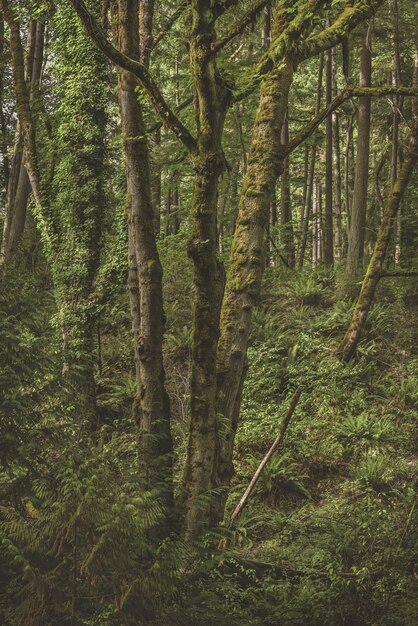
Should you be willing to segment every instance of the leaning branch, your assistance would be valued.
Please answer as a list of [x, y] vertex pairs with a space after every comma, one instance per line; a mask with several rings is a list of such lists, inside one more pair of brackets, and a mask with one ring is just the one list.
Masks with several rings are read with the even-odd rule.
[[237, 518], [246, 504], [248, 499], [256, 484], [265, 467], [275, 452], [283, 442], [288, 426], [302, 394], [302, 390], [298, 389], [292, 397], [290, 405], [283, 421], [279, 432], [275, 440], [267, 453], [261, 462], [238, 504], [234, 510], [230, 518], [231, 524]]
[[212, 45], [212, 51], [216, 53], [222, 49], [245, 29], [248, 25], [252, 23], [262, 9], [270, 3], [270, 0], [261, 0], [253, 7], [245, 13], [232, 29], [227, 34], [220, 38], [215, 41]]
[[189, 6], [189, 0], [183, 0], [178, 7], [173, 13], [165, 24], [165, 28], [154, 36], [153, 40], [152, 49], [154, 50], [163, 38], [168, 34], [175, 23], [183, 14]]
[[418, 96], [418, 86], [409, 87], [395, 86], [382, 86], [380, 87], [359, 87], [347, 88], [333, 99], [331, 103], [316, 115], [288, 144], [283, 147], [282, 152], [283, 158], [292, 152], [312, 134], [316, 129], [327, 117], [341, 106], [345, 102], [351, 98], [365, 96], [386, 96], [391, 95], [414, 96]]
[[147, 94], [155, 110], [160, 117], [164, 125], [172, 131], [191, 153], [195, 152], [196, 148], [196, 141], [192, 135], [179, 119], [166, 101], [153, 77], [143, 64], [125, 55], [116, 48], [107, 38], [105, 34], [87, 8], [82, 0], [71, 0], [73, 6], [85, 28], [87, 33], [99, 48], [113, 63], [136, 76]]
[[311, 0], [304, 11], [299, 12], [288, 26], [271, 44], [269, 48], [257, 64], [253, 73], [241, 91], [235, 96], [235, 100], [239, 101], [254, 91], [266, 75], [279, 65], [283, 58], [288, 55], [293, 56], [298, 63], [308, 58], [315, 56], [339, 43], [361, 22], [374, 14], [384, 0], [359, 0], [352, 6], [347, 6], [332, 25], [316, 35], [303, 39], [303, 33], [312, 26], [314, 18], [324, 3], [320, 0]]
[[346, 6], [333, 24], [321, 32], [306, 39], [299, 48], [298, 59], [304, 60], [317, 55], [329, 49], [342, 42], [348, 33], [363, 21], [373, 15], [383, 2], [385, 0], [357, 0], [353, 6]]

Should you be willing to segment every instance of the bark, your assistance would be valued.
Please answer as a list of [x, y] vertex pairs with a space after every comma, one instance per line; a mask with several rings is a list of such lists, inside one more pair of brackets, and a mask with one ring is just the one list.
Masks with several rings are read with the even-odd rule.
[[222, 132], [229, 98], [218, 73], [211, 46], [215, 38], [215, 18], [212, 12], [210, 0], [192, 0], [192, 25], [190, 47], [190, 62], [196, 92], [197, 152], [193, 159], [195, 177], [192, 204], [193, 231], [188, 247], [188, 252], [194, 264], [194, 283], [196, 292], [194, 309], [191, 384], [191, 417], [185, 479], [185, 536], [192, 539], [210, 526], [211, 493], [214, 485], [214, 472], [216, 437], [216, 364], [221, 303], [224, 285], [224, 269], [218, 257], [217, 230], [217, 198], [219, 177], [224, 168], [224, 157], [221, 145]]
[[9, 6], [7, 0], [2, 0], [2, 7], [3, 13], [8, 23], [10, 31], [10, 48], [12, 56], [14, 82], [19, 123], [23, 137], [24, 151], [27, 165], [26, 166], [30, 181], [32, 190], [36, 204], [40, 207], [42, 207], [40, 178], [38, 166], [35, 136], [35, 129], [30, 104], [30, 94], [25, 81], [24, 56], [23, 48], [21, 43], [19, 22], [15, 17], [12, 10]]
[[[316, 152], [316, 147], [314, 144], [309, 151], [309, 171], [306, 186], [305, 204], [303, 213], [304, 217], [301, 227], [301, 237], [298, 260], [298, 268], [302, 269], [303, 267], [308, 238], [309, 224], [311, 219], [315, 170]], [[321, 54], [319, 64], [317, 93], [315, 111], [315, 115], [318, 115], [321, 107], [322, 87], [323, 78], [324, 56], [325, 55]]]
[[4, 44], [4, 20], [2, 16], [0, 16], [0, 58], [1, 62], [0, 69], [0, 127], [1, 141], [2, 163], [3, 176], [4, 188], [7, 190], [10, 170], [10, 165], [8, 155], [7, 132], [7, 128], [3, 105], [4, 93], [4, 86], [3, 81], [5, 68], [3, 64]]
[[[164, 323], [162, 284], [162, 269], [157, 249], [154, 228], [154, 214], [151, 197], [151, 180], [148, 149], [142, 107], [136, 95], [137, 81], [132, 74], [120, 69], [118, 86], [121, 119], [125, 150], [128, 199], [129, 224], [131, 224], [130, 241], [130, 286], [132, 325], [137, 338], [136, 350], [137, 380], [137, 394], [133, 410], [139, 426], [139, 455], [140, 477], [144, 489], [156, 489], [163, 494], [165, 502], [170, 509], [173, 503], [172, 486], [172, 441], [170, 427], [170, 402], [165, 387], [165, 375], [162, 350]], [[145, 9], [150, 9], [150, 3], [142, 7], [141, 15], [145, 21], [139, 28], [138, 15], [138, 0], [119, 0], [118, 6], [113, 5], [114, 36], [118, 41], [121, 52], [133, 58], [138, 58], [139, 51], [138, 28], [144, 37], [152, 21], [148, 13], [144, 14]], [[134, 258], [136, 262], [137, 278], [137, 288], [133, 283], [135, 279]], [[146, 55], [148, 47], [142, 52]]]
[[[323, 252], [325, 267], [330, 269], [333, 265], [334, 261], [333, 222], [333, 156], [332, 152], [333, 140], [333, 131], [332, 116], [328, 115], [326, 122], [326, 140], [325, 159], [326, 163], [325, 182], [325, 204], [324, 227], [323, 231], [324, 235], [324, 247]], [[328, 106], [332, 100], [332, 52], [328, 49], [326, 64], [326, 105]]]
[[[292, 268], [295, 266], [295, 254], [294, 237], [292, 217], [290, 187], [289, 164], [289, 157], [285, 157], [283, 164], [283, 172], [281, 176], [280, 216], [281, 234], [281, 245], [283, 252], [283, 256], [286, 260], [287, 265]], [[282, 146], [289, 144], [289, 132], [287, 115], [282, 126], [281, 139]]]
[[[399, 42], [399, 21], [398, 4], [397, 0], [391, 0], [390, 6], [393, 22], [392, 49], [392, 84], [396, 87], [400, 85], [400, 70], [401, 68]], [[398, 173], [399, 145], [399, 129], [400, 115], [401, 97], [395, 95], [392, 100], [393, 104], [392, 125], [391, 167], [391, 185], [393, 186], [396, 180]], [[401, 233], [402, 227], [401, 208], [399, 208], [396, 221], [394, 225], [395, 233], [394, 241], [395, 245], [395, 262], [399, 263], [401, 255]]]
[[[0, 257], [0, 267], [5, 267], [16, 251], [23, 234], [26, 218], [30, 188], [25, 159], [22, 153], [22, 142], [20, 138], [20, 131], [18, 127], [10, 184], [7, 195], [7, 199], [3, 229], [3, 236]], [[43, 59], [45, 26], [41, 20], [31, 20], [28, 29], [28, 50], [25, 67], [25, 79], [29, 87], [29, 102], [32, 109], [39, 92], [39, 84], [41, 77]]]
[[[418, 99], [415, 97], [413, 107], [414, 121], [409, 137], [409, 146], [398, 177], [393, 186], [385, 204], [382, 220], [371, 260], [361, 287], [360, 294], [349, 327], [340, 347], [341, 360], [348, 362], [354, 355], [359, 342], [369, 312], [372, 305], [378, 282], [385, 272], [384, 265], [394, 221], [396, 218], [399, 207], [418, 158]], [[415, 62], [415, 84], [417, 84], [418, 76], [418, 60]]]
[[[220, 417], [216, 467], [216, 486], [219, 494], [214, 503], [212, 514], [213, 521], [222, 520], [227, 487], [233, 474], [232, 457], [236, 425], [232, 418], [242, 382], [253, 309], [258, 299], [265, 262], [263, 253], [264, 237], [276, 180], [282, 171], [283, 163], [281, 152], [281, 130], [285, 118], [288, 96], [294, 70], [294, 59], [287, 57], [280, 66], [271, 73], [262, 86], [259, 105], [249, 151], [247, 169], [244, 179], [222, 310], [221, 331], [217, 369], [217, 413]], [[276, 31], [286, 25], [276, 17], [274, 27]]]
[[[354, 190], [349, 232], [346, 273], [348, 281], [354, 280], [363, 263], [366, 217], [369, 165], [371, 101], [368, 96], [359, 97], [358, 134]], [[360, 51], [360, 87], [368, 87], [371, 83], [371, 52], [367, 40]]]
[[[333, 200], [334, 222], [335, 246], [335, 256], [340, 259], [342, 248], [342, 225], [341, 176], [340, 147], [339, 117], [336, 110], [332, 115], [332, 156], [333, 178]], [[334, 47], [331, 52], [332, 58], [332, 100], [337, 96], [337, 73], [336, 50]]]

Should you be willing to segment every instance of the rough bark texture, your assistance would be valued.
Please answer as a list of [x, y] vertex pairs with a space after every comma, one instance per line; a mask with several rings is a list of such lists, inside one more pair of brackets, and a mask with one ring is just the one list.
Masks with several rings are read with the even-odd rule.
[[[133, 75], [121, 69], [119, 73], [119, 99], [126, 158], [126, 163], [130, 233], [130, 256], [135, 256], [139, 289], [134, 291], [134, 275], [133, 258], [130, 259], [131, 304], [133, 330], [137, 335], [136, 355], [137, 359], [137, 394], [134, 411], [139, 425], [139, 454], [140, 476], [145, 489], [157, 488], [166, 495], [166, 504], [172, 506], [172, 443], [170, 427], [170, 402], [165, 387], [165, 376], [162, 351], [164, 323], [162, 288], [162, 269], [157, 249], [154, 228], [154, 215], [151, 197], [151, 183], [148, 148], [142, 110], [136, 94], [137, 82]], [[114, 29], [121, 52], [133, 58], [138, 58], [139, 52], [138, 27], [138, 0], [119, 0], [118, 5], [113, 5]], [[141, 33], [146, 37], [152, 23], [152, 15], [146, 12], [152, 6], [142, 6]], [[136, 310], [139, 290], [139, 312]], [[143, 52], [147, 56], [149, 42]]]
[[[410, 133], [408, 149], [397, 180], [392, 188], [384, 208], [383, 216], [373, 254], [361, 287], [360, 294], [349, 327], [340, 347], [342, 361], [349, 361], [354, 355], [369, 312], [372, 305], [377, 285], [384, 272], [384, 264], [393, 227], [402, 197], [405, 191], [418, 158], [418, 100], [416, 98], [413, 106], [414, 118], [413, 126]], [[415, 71], [415, 85], [418, 78], [418, 62], [416, 62]]]
[[186, 499], [185, 532], [187, 537], [195, 537], [209, 526], [211, 491], [214, 485], [214, 472], [216, 437], [216, 364], [220, 314], [224, 283], [224, 269], [217, 255], [217, 202], [218, 180], [224, 166], [224, 158], [221, 145], [222, 130], [229, 97], [219, 78], [211, 46], [215, 38], [215, 18], [210, 0], [193, 0], [192, 5], [193, 18], [190, 51], [191, 68], [196, 92], [196, 114], [198, 130], [197, 145], [199, 149], [193, 161], [195, 177], [192, 205], [193, 233], [187, 250], [194, 264], [194, 280], [196, 295], [194, 312], [191, 385], [191, 418], [185, 482]]
[[[222, 519], [225, 501], [225, 490], [233, 474], [232, 457], [237, 420], [237, 403], [239, 403], [249, 335], [251, 330], [252, 311], [258, 299], [265, 262], [263, 256], [263, 246], [266, 226], [269, 219], [270, 206], [276, 181], [282, 171], [283, 163], [281, 152], [281, 130], [285, 118], [288, 96], [294, 70], [294, 60], [288, 56], [279, 67], [270, 74], [262, 86], [259, 106], [254, 126], [246, 173], [244, 179], [222, 310], [221, 325], [221, 336], [218, 355], [217, 410], [219, 417], [219, 431], [216, 467], [217, 471], [216, 484], [220, 495], [215, 499], [212, 516], [214, 521]], [[275, 32], [285, 25], [276, 17]]]
[[[354, 278], [361, 267], [363, 261], [365, 232], [369, 165], [371, 97], [363, 96], [359, 98], [358, 136], [354, 188], [348, 242], [348, 246], [346, 272], [348, 280]], [[371, 83], [371, 52], [366, 41], [361, 50], [360, 61], [360, 87], [369, 87]]]
[[[330, 269], [333, 265], [334, 259], [333, 228], [333, 178], [332, 143], [333, 132], [332, 117], [330, 114], [326, 120], [326, 153], [325, 157], [326, 163], [325, 190], [324, 234], [324, 262], [326, 267]], [[332, 60], [331, 49], [327, 51], [326, 73], [326, 104], [329, 105], [332, 100]]]
[[[301, 224], [301, 239], [299, 248], [298, 265], [299, 270], [303, 268], [304, 261], [308, 238], [309, 225], [312, 213], [313, 193], [315, 169], [316, 151], [316, 147], [314, 144], [309, 150], [309, 168], [306, 186], [306, 191], [303, 215], [303, 220]], [[324, 63], [324, 55], [321, 54], [319, 63], [317, 95], [315, 109], [315, 115], [318, 115], [320, 111], [322, 94], [323, 71]]]
[[[281, 178], [280, 214], [281, 236], [281, 240], [284, 259], [289, 267], [293, 268], [295, 264], [295, 256], [294, 235], [292, 217], [290, 186], [289, 157], [285, 157], [283, 164], [283, 171]], [[289, 144], [289, 132], [287, 115], [282, 126], [281, 139], [282, 146]]]
[[[340, 258], [342, 249], [342, 217], [341, 194], [341, 173], [339, 117], [337, 111], [332, 112], [332, 157], [333, 179], [333, 202], [334, 224], [335, 257]], [[337, 73], [336, 50], [334, 47], [331, 51], [332, 69], [332, 83], [331, 85], [332, 99], [337, 98]]]
[[[26, 218], [30, 187], [25, 161], [22, 154], [22, 143], [20, 139], [20, 127], [18, 129], [12, 168], [12, 174], [9, 180], [10, 185], [8, 189], [5, 216], [3, 227], [3, 236], [0, 257], [0, 267], [6, 265], [16, 250], [23, 234]], [[41, 20], [31, 20], [28, 29], [28, 49], [26, 61], [25, 76], [26, 81], [29, 86], [29, 100], [32, 108], [39, 91], [39, 83], [41, 76], [44, 46], [44, 36], [45, 26]]]

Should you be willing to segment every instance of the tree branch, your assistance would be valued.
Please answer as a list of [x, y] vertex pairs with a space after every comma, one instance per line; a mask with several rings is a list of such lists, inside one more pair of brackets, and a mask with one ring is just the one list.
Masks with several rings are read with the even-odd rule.
[[233, 28], [224, 36], [215, 41], [212, 45], [213, 52], [217, 53], [244, 30], [256, 17], [261, 10], [270, 3], [270, 0], [261, 0], [245, 14], [241, 18]]
[[372, 16], [380, 6], [384, 0], [357, 0], [353, 6], [346, 6], [342, 12], [331, 26], [319, 33], [308, 38], [299, 48], [298, 59], [303, 60], [315, 56], [333, 47], [344, 40], [345, 36], [364, 20]]
[[333, 101], [325, 108], [321, 111], [285, 146], [283, 146], [282, 152], [283, 158], [292, 152], [312, 134], [316, 129], [328, 116], [342, 105], [346, 101], [354, 97], [367, 96], [384, 96], [391, 95], [418, 96], [418, 88], [415, 86], [411, 87], [393, 86], [384, 86], [380, 87], [358, 87], [348, 88], [335, 97]]
[[172, 27], [175, 23], [187, 9], [189, 5], [189, 0], [183, 0], [167, 21], [164, 30], [156, 34], [153, 39], [152, 49], [154, 50], [159, 43], [168, 33]]
[[87, 33], [103, 53], [114, 63], [123, 69], [130, 72], [137, 77], [140, 83], [146, 92], [155, 110], [160, 117], [164, 125], [172, 131], [191, 153], [194, 153], [196, 149], [196, 141], [189, 131], [175, 114], [166, 101], [154, 79], [145, 66], [141, 63], [125, 55], [109, 42], [104, 33], [84, 4], [83, 0], [71, 0], [73, 6], [85, 28]]

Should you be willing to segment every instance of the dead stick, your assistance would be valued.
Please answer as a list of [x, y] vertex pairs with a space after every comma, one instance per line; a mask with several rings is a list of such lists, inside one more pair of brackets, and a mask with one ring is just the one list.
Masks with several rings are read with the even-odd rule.
[[234, 510], [230, 518], [230, 523], [234, 522], [241, 512], [245, 505], [262, 472], [274, 453], [282, 443], [292, 416], [297, 406], [302, 393], [302, 389], [298, 389], [294, 394], [291, 400], [291, 402], [278, 434], [275, 440], [267, 453], [261, 462], [258, 468], [246, 489], [238, 504]]

